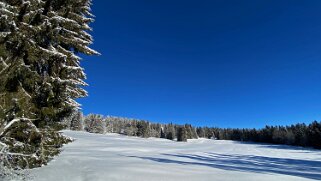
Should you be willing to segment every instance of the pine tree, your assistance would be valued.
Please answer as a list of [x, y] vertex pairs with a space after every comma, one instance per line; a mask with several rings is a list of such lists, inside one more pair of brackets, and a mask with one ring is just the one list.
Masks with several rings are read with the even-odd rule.
[[173, 124], [171, 123], [167, 125], [167, 129], [165, 131], [166, 139], [173, 140], [174, 140], [176, 136], [175, 137], [176, 133], [176, 132]]
[[[90, 11], [91, 0], [0, 0], [0, 136], [1, 142], [11, 145], [7, 148], [17, 153], [27, 151], [22, 149], [17, 150], [15, 142], [31, 145], [35, 156], [31, 158], [20, 158], [16, 157], [13, 159], [19, 159], [19, 163], [23, 163], [20, 167], [25, 167], [25, 161], [30, 161], [34, 164], [26, 164], [32, 167], [39, 166], [47, 162], [52, 153], [59, 153], [58, 148], [68, 141], [56, 132], [50, 130], [63, 128], [62, 121], [69, 116], [74, 110], [79, 108], [79, 104], [74, 100], [87, 95], [86, 91], [81, 88], [87, 84], [83, 81], [86, 77], [80, 65], [80, 58], [78, 54], [95, 55], [99, 54], [88, 47], [92, 42], [92, 37], [87, 33], [92, 29], [88, 26], [93, 20]], [[14, 132], [19, 132], [19, 137], [29, 138], [31, 133], [24, 130], [30, 130], [38, 135], [41, 140], [24, 139], [21, 143], [17, 136]]]
[[79, 111], [75, 111], [72, 116], [70, 122], [70, 130], [74, 130], [79, 131], [83, 130], [83, 113]]
[[64, 1], [56, 0], [2, 0], [0, 3], [0, 9], [1, 13], [0, 20], [0, 80], [3, 84], [0, 85], [0, 104], [1, 108], [0, 118], [4, 124], [12, 120], [12, 117], [25, 117], [34, 119], [35, 124], [39, 127], [61, 121], [80, 105], [74, 99], [86, 96], [86, 91], [81, 87], [87, 85], [83, 80], [86, 78], [80, 64], [80, 57], [76, 54], [81, 53], [88, 55], [94, 55], [99, 54], [88, 47], [92, 42], [92, 37], [87, 33], [92, 29], [87, 25], [93, 21], [90, 11], [91, 0], [68, 0]]
[[186, 142], [187, 140], [187, 135], [185, 126], [180, 126], [177, 131], [177, 141], [182, 142]]
[[321, 122], [319, 122], [315, 121], [311, 123], [308, 128], [308, 134], [307, 132], [308, 136], [309, 146], [313, 146], [312, 147], [320, 149], [321, 147]]
[[150, 122], [142, 121], [138, 121], [137, 124], [137, 136], [146, 138], [149, 137], [150, 132], [149, 123]]
[[89, 115], [85, 117], [84, 122], [84, 128], [87, 132], [94, 133], [98, 133], [102, 134], [105, 133], [106, 127], [105, 119], [104, 119], [102, 115], [93, 114], [89, 114]]
[[34, 86], [30, 83], [36, 81], [40, 78], [33, 71], [29, 64], [29, 59], [27, 57], [31, 52], [29, 35], [33, 33], [26, 21], [24, 17], [29, 10], [29, 16], [33, 16], [39, 7], [37, 2], [33, 1], [1, 1], [0, 4], [0, 75], [0, 126], [2, 127], [17, 117], [24, 117], [35, 118], [34, 114], [35, 105], [30, 103], [32, 100]]
[[166, 136], [164, 132], [164, 128], [162, 126], [161, 129], [160, 138], [166, 138]]
[[108, 116], [105, 118], [106, 126], [106, 132], [109, 133], [114, 133], [115, 131], [114, 126], [117, 125], [117, 121], [114, 120], [116, 119], [110, 116]]
[[196, 131], [198, 136], [199, 137], [204, 138], [205, 136], [205, 132], [203, 127], [198, 127]]
[[136, 125], [134, 121], [128, 121], [128, 122], [125, 127], [124, 130], [124, 134], [130, 136], [135, 136], [137, 133], [137, 129]]
[[294, 130], [295, 138], [295, 143], [293, 144], [300, 146], [307, 146], [307, 136], [306, 132], [307, 128], [305, 124], [304, 123], [302, 124], [296, 124], [292, 129]]

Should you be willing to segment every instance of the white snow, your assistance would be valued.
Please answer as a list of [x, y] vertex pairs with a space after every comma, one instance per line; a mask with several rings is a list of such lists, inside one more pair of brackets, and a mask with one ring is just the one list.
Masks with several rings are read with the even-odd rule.
[[163, 139], [153, 138], [144, 139], [144, 138], [129, 137], [115, 134], [102, 135], [83, 132], [64, 131], [65, 135], [75, 138], [74, 142], [64, 146], [63, 152], [46, 166], [40, 168], [29, 170], [31, 178], [36, 181], [87, 181], [91, 180], [96, 181], [122, 181], [126, 180], [137, 181], [175, 181], [179, 180], [190, 181], [227, 181], [231, 180], [242, 181], [275, 181], [280, 180], [284, 181], [321, 180], [321, 151], [296, 147], [276, 145], [243, 143], [230, 141], [210, 140], [206, 139], [190, 140], [187, 143], [175, 142]]
[[0, 134], [0, 136], [15, 123], [18, 122], [23, 121], [21, 120], [25, 121], [28, 121], [28, 125], [29, 125], [35, 128], [36, 131], [39, 132], [38, 128], [32, 123], [32, 119], [24, 118], [16, 118], [14, 119], [7, 124], [6, 125], [3, 129], [3, 130]]

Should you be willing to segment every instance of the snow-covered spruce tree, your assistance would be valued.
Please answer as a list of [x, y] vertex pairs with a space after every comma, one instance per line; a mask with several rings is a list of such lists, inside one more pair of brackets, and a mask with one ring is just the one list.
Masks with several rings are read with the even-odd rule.
[[[79, 105], [74, 99], [86, 96], [86, 91], [81, 87], [87, 84], [83, 81], [85, 77], [83, 70], [80, 66], [80, 57], [76, 54], [81, 53], [88, 55], [94, 55], [99, 54], [88, 47], [92, 42], [92, 37], [87, 33], [92, 29], [87, 25], [93, 21], [90, 11], [91, 0], [0, 0], [0, 111], [0, 140], [13, 140], [43, 148], [43, 145], [53, 144], [60, 145], [58, 142], [43, 144], [47, 139], [43, 136], [57, 135], [56, 133], [48, 134], [48, 131], [40, 135], [40, 143], [38, 139], [39, 128], [53, 128], [58, 129], [62, 127], [58, 124], [75, 109], [78, 109]], [[13, 136], [18, 135], [9, 131], [15, 122], [15, 131], [26, 134], [25, 138], [17, 139]], [[37, 135], [37, 144], [29, 142], [31, 134]], [[23, 126], [19, 126], [19, 121], [23, 122]], [[22, 150], [10, 148], [11, 151]], [[24, 132], [23, 129], [27, 129], [31, 132]], [[7, 139], [8, 136], [14, 137], [11, 139]], [[38, 162], [34, 164], [42, 164], [44, 163]], [[34, 166], [27, 165], [29, 168]], [[42, 150], [41, 153], [47, 152]]]
[[84, 130], [91, 133], [97, 133], [104, 134], [106, 129], [106, 123], [104, 117], [101, 115], [93, 114], [89, 114], [89, 115], [85, 117], [84, 122]]
[[168, 124], [165, 128], [166, 128], [165, 131], [166, 139], [173, 140], [175, 139], [176, 135], [176, 133], [174, 125], [172, 123]]
[[[1, 92], [3, 99], [12, 99], [2, 101], [5, 106], [5, 111], [12, 114], [4, 114], [7, 123], [13, 117], [26, 117], [34, 119], [36, 124], [40, 127], [54, 122], [58, 122], [80, 105], [75, 102], [76, 98], [84, 97], [88, 94], [83, 90], [85, 75], [79, 63], [80, 58], [75, 54], [82, 53], [89, 55], [99, 54], [88, 47], [92, 42], [92, 38], [87, 32], [91, 28], [87, 25], [94, 20], [86, 16], [91, 16], [89, 11], [90, 0], [48, 0], [44, 1], [36, 0], [1, 0], [1, 72]], [[21, 101], [21, 97], [25, 99]]]
[[124, 133], [123, 134], [130, 136], [135, 136], [137, 133], [137, 129], [135, 121], [128, 121], [128, 122], [125, 127], [124, 129]]
[[164, 138], [165, 140], [166, 136], [164, 132], [164, 127], [161, 127], [160, 138]]
[[140, 137], [148, 138], [150, 135], [150, 123], [146, 121], [138, 121], [137, 124], [137, 136]]
[[108, 115], [105, 119], [106, 125], [106, 133], [114, 133], [114, 123], [115, 121], [113, 117], [109, 116]]
[[70, 130], [80, 131], [83, 130], [83, 113], [79, 111], [75, 111], [72, 115], [71, 117], [70, 124]]
[[187, 140], [186, 130], [185, 126], [180, 126], [179, 128], [178, 126], [177, 135], [177, 141], [182, 142], [186, 142]]

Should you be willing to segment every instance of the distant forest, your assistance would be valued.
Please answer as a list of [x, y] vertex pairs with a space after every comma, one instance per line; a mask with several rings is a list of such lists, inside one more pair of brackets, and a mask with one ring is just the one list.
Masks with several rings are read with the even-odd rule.
[[207, 127], [195, 127], [190, 124], [180, 125], [171, 123], [167, 124], [153, 123], [148, 121], [142, 120], [125, 118], [121, 117], [105, 116], [94, 114], [90, 114], [84, 117], [81, 112], [76, 112], [68, 119], [66, 119], [66, 123], [71, 130], [84, 130], [88, 132], [104, 134], [105, 133], [116, 133], [130, 136], [134, 136], [146, 138], [151, 137], [161, 138], [180, 141], [187, 141], [187, 139], [191, 139], [204, 138], [222, 140], [245, 141], [265, 143], [280, 144], [307, 147], [311, 147], [321, 149], [321, 122], [315, 121], [307, 125], [302, 123], [286, 126], [267, 126], [261, 129], [247, 129], [229, 128]]

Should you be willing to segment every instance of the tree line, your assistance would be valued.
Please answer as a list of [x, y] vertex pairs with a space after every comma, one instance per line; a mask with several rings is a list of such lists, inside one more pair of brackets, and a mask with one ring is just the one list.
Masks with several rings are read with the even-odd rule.
[[66, 125], [71, 125], [68, 127], [72, 130], [82, 130], [93, 133], [98, 133], [102, 134], [107, 133], [116, 133], [131, 136], [143, 137], [144, 138], [152, 137], [169, 139], [170, 140], [187, 141], [187, 139], [197, 139], [198, 137], [196, 130], [191, 124], [179, 125], [170, 123], [168, 124], [153, 123], [148, 121], [136, 119], [132, 119], [120, 117], [108, 116], [105, 117], [101, 115], [94, 114], [90, 114], [84, 117], [81, 112], [77, 112], [68, 119], [66, 119]]
[[265, 143], [280, 144], [317, 148], [321, 149], [321, 122], [314, 121], [307, 125], [303, 123], [287, 126], [269, 126], [259, 129], [249, 129], [208, 127], [195, 127], [190, 124], [180, 125], [171, 123], [167, 124], [154, 123], [149, 121], [110, 116], [105, 116], [94, 114], [90, 114], [84, 117], [81, 112], [76, 112], [71, 118], [67, 120], [70, 129], [75, 130], [84, 130], [93, 133], [115, 133], [146, 138], [150, 137], [163, 138], [171, 140], [183, 141], [187, 141], [187, 139], [191, 139], [204, 138], [222, 140], [245, 141]]

